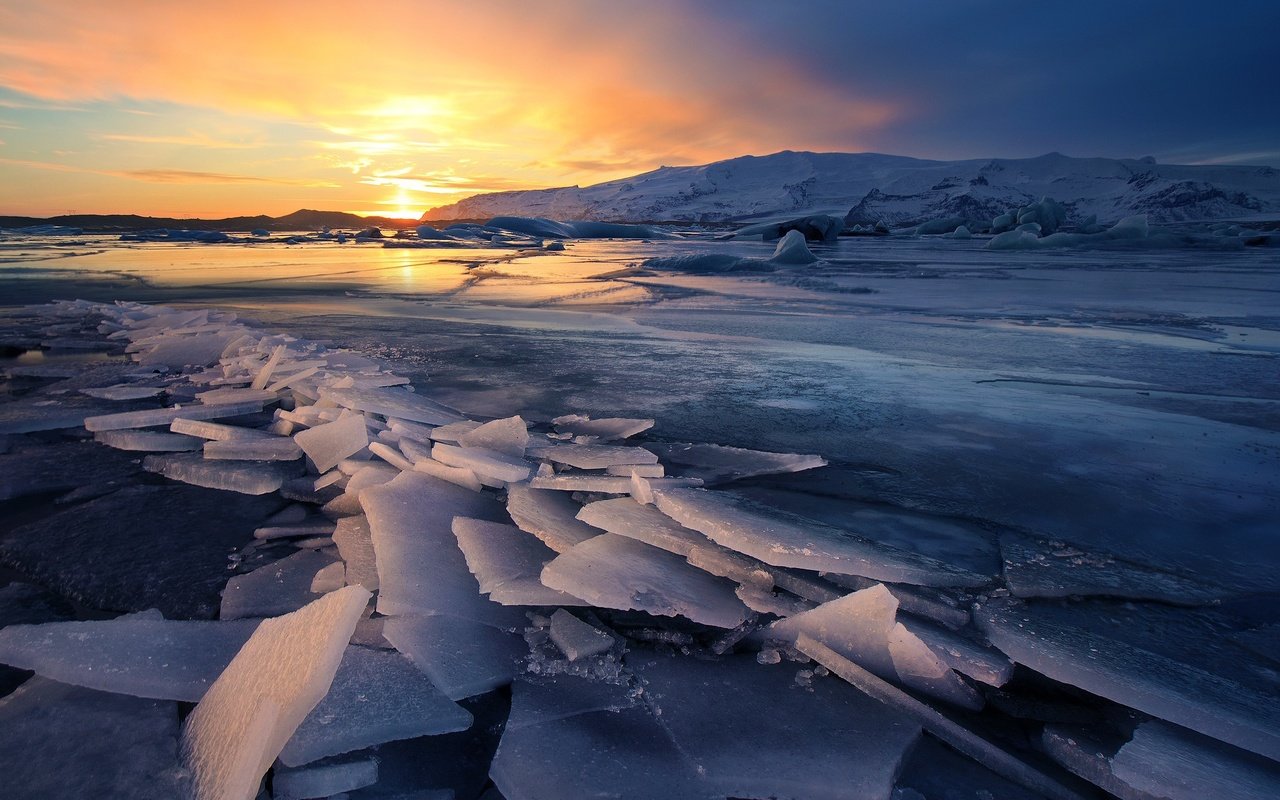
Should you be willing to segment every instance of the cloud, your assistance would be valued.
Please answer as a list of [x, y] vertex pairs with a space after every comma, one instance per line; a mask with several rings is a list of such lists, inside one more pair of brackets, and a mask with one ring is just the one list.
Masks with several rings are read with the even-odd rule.
[[66, 163], [4, 158], [0, 158], [0, 164], [58, 172], [92, 174], [155, 183], [202, 184], [265, 184], [285, 186], [300, 186], [314, 188], [336, 188], [336, 184], [319, 181], [184, 170], [150, 169], [119, 170], [87, 167]]
[[187, 135], [155, 135], [133, 134], [99, 134], [97, 138], [108, 141], [149, 144], [173, 145], [191, 147], [223, 149], [256, 149], [262, 146], [262, 142], [241, 142], [217, 139], [201, 133], [194, 133]]

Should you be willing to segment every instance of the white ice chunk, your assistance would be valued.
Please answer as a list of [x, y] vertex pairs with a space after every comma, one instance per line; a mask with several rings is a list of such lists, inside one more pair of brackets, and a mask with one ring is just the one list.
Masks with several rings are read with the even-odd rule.
[[349, 409], [433, 425], [443, 425], [462, 420], [461, 416], [455, 410], [408, 391], [392, 388], [349, 388], [345, 389], [322, 387], [319, 396]]
[[603, 534], [586, 541], [561, 554], [544, 568], [541, 581], [549, 587], [580, 597], [595, 605], [607, 608], [639, 610], [662, 616], [684, 616], [694, 621], [722, 628], [734, 628], [751, 614], [734, 593], [732, 584], [693, 567], [677, 556], [635, 540], [613, 534]]
[[208, 460], [197, 454], [176, 454], [172, 455], [151, 455], [144, 458], [143, 467], [148, 471], [161, 474], [168, 478], [193, 485], [238, 492], [253, 495], [266, 494], [278, 490], [287, 478], [295, 477], [300, 466], [292, 462], [263, 463]]
[[804, 234], [797, 230], [790, 230], [780, 239], [770, 260], [775, 263], [781, 264], [798, 265], [810, 264], [818, 261], [817, 257], [809, 250]]
[[413, 459], [413, 470], [450, 482], [476, 492], [482, 491], [483, 485], [472, 470], [458, 467], [448, 466], [431, 458]]
[[378, 745], [386, 742], [463, 730], [471, 725], [471, 714], [450, 700], [410, 661], [398, 652], [348, 646], [328, 694], [303, 721], [280, 753], [280, 762], [289, 766], [298, 766], [323, 758]]
[[304, 719], [327, 693], [353, 631], [371, 595], [360, 587], [347, 587], [328, 595], [291, 614], [264, 621], [187, 718], [182, 728], [181, 759], [192, 775], [191, 795], [195, 800], [252, 799], [257, 793], [260, 780]]
[[705, 443], [694, 444], [684, 443], [665, 444], [654, 443], [648, 446], [666, 463], [680, 465], [675, 471], [684, 476], [699, 477], [709, 482], [718, 482], [770, 474], [797, 472], [825, 466], [828, 462], [820, 456], [814, 455], [769, 452]]
[[[178, 407], [134, 411], [87, 417], [84, 422], [85, 429], [94, 432], [101, 431], [152, 427], [169, 425], [177, 418], [200, 420], [237, 416], [261, 411], [263, 405], [261, 401], [247, 402], [224, 403], [212, 405], [189, 405]], [[173, 431], [180, 433], [187, 431]]]
[[533, 468], [521, 458], [482, 448], [462, 447], [441, 443], [433, 445], [432, 454], [434, 459], [450, 466], [469, 469], [482, 479], [489, 478], [496, 481], [509, 482], [516, 482], [528, 479]]
[[345, 575], [348, 585], [361, 585], [371, 591], [378, 590], [379, 584], [375, 553], [367, 518], [362, 515], [340, 518], [333, 533], [333, 538], [346, 567]]
[[253, 617], [269, 617], [293, 611], [314, 600], [311, 587], [317, 573], [334, 562], [333, 557], [311, 550], [303, 550], [273, 563], [267, 564], [251, 572], [231, 578], [223, 592], [219, 618], [226, 620]]
[[657, 464], [658, 456], [644, 448], [601, 445], [582, 445], [570, 444], [541, 447], [531, 453], [536, 457], [582, 469], [600, 469], [621, 465], [636, 465]]
[[380, 463], [357, 462], [363, 465], [353, 472], [345, 488], [345, 493], [327, 504], [323, 509], [326, 514], [339, 516], [360, 514], [362, 510], [360, 499], [366, 489], [388, 482], [400, 474], [400, 471], [389, 465]]
[[615, 640], [609, 634], [579, 619], [562, 608], [551, 614], [549, 632], [551, 640], [570, 661], [575, 661], [605, 652], [613, 646]]
[[605, 470], [607, 475], [631, 477], [636, 476], [643, 478], [660, 478], [664, 476], [664, 467], [660, 464], [626, 464], [609, 466]]
[[981, 708], [981, 698], [917, 637], [896, 621], [898, 602], [884, 586], [878, 585], [823, 604], [813, 609], [774, 623], [766, 631], [768, 638], [794, 644], [801, 634], [805, 634], [885, 680], [898, 682], [942, 700], [967, 708]]
[[416, 472], [403, 472], [392, 481], [363, 491], [360, 500], [367, 516], [376, 555], [380, 586], [378, 612], [385, 614], [455, 614], [501, 626], [522, 624], [523, 615], [482, 597], [451, 529], [455, 515], [483, 519], [501, 519], [502, 508], [491, 498]]
[[660, 489], [654, 488], [658, 508], [687, 527], [700, 531], [716, 542], [772, 565], [857, 575], [878, 580], [931, 586], [976, 586], [989, 582], [989, 578], [926, 556], [863, 538], [852, 532], [755, 503], [728, 493], [686, 489]]
[[557, 554], [537, 539], [515, 526], [458, 516], [453, 519], [452, 528], [470, 570], [477, 580], [481, 592], [490, 596], [491, 600], [506, 605], [581, 605], [581, 600], [543, 586], [539, 577], [545, 564]]
[[345, 566], [343, 562], [336, 561], [320, 569], [313, 577], [310, 587], [311, 594], [325, 594], [343, 587], [347, 584], [345, 577]]
[[112, 620], [54, 622], [37, 625], [12, 625], [0, 630], [0, 662], [65, 683], [99, 690], [151, 698], [197, 702], [258, 626], [258, 620], [226, 622], [166, 620], [149, 615], [129, 615]]
[[557, 431], [570, 433], [576, 436], [596, 436], [602, 441], [628, 438], [653, 427], [654, 419], [602, 418], [593, 420], [586, 416], [578, 415], [567, 415], [551, 420]]
[[439, 426], [430, 431], [429, 436], [430, 440], [456, 444], [466, 434], [479, 428], [481, 423], [469, 420], [462, 420]]
[[169, 425], [170, 431], [203, 439], [224, 441], [229, 440], [260, 439], [265, 438], [271, 435], [261, 430], [217, 423], [183, 417], [177, 417]]
[[342, 459], [350, 457], [368, 445], [369, 441], [363, 416], [357, 414], [348, 414], [333, 422], [316, 426], [300, 432], [294, 436], [294, 440], [312, 461], [319, 472], [326, 472], [338, 464]]
[[272, 436], [259, 439], [236, 439], [221, 441], [216, 440], [205, 442], [202, 453], [206, 459], [219, 460], [264, 461], [291, 461], [301, 458], [302, 451], [293, 440], [287, 437]]
[[[632, 479], [628, 477], [593, 475], [575, 475], [559, 474], [552, 476], [536, 476], [528, 483], [532, 488], [574, 492], [598, 492], [610, 494], [629, 494], [632, 490]], [[652, 490], [695, 487], [702, 485], [702, 480], [693, 478], [661, 478], [648, 481]]]
[[384, 626], [384, 636], [394, 647], [413, 661], [448, 698], [455, 701], [486, 692], [507, 684], [522, 670], [521, 660], [529, 653], [523, 637], [472, 620], [446, 615], [424, 616], [391, 616]]
[[303, 800], [326, 798], [372, 785], [378, 781], [378, 760], [371, 757], [354, 761], [311, 766], [296, 769], [280, 768], [274, 772], [272, 786], [272, 800]]
[[274, 371], [284, 355], [287, 349], [285, 345], [278, 345], [274, 349], [271, 355], [266, 362], [258, 372], [250, 386], [250, 390], [264, 390]]
[[403, 457], [399, 450], [382, 442], [374, 442], [369, 444], [369, 451], [400, 471], [412, 470], [414, 467], [414, 463]]
[[200, 449], [203, 442], [198, 438], [177, 434], [132, 429], [122, 430], [100, 431], [93, 436], [95, 440], [107, 446], [122, 450], [148, 452], [186, 452]]
[[122, 384], [104, 387], [92, 387], [80, 388], [80, 392], [94, 398], [118, 401], [141, 399], [155, 396], [164, 392], [164, 388], [155, 386], [142, 386], [130, 384]]
[[599, 530], [575, 518], [582, 507], [563, 492], [529, 488], [528, 484], [519, 483], [507, 486], [507, 510], [512, 519], [523, 530], [536, 536], [555, 552], [564, 552], [575, 545], [600, 534]]
[[464, 447], [483, 448], [519, 458], [524, 457], [529, 438], [526, 423], [519, 415], [482, 424], [478, 427], [459, 436], [457, 443]]
[[275, 539], [309, 537], [330, 535], [335, 531], [335, 524], [331, 521], [325, 520], [323, 521], [309, 522], [301, 524], [266, 526], [255, 529], [253, 538], [266, 540]]

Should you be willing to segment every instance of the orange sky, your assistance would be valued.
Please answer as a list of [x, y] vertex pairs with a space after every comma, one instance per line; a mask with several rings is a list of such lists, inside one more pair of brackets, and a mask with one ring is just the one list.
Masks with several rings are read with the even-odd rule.
[[848, 88], [798, 70], [784, 54], [744, 42], [719, 22], [699, 16], [700, 4], [555, 2], [209, 2], [0, 2], [0, 214], [121, 213], [214, 217], [250, 213], [282, 214], [304, 207], [418, 216], [424, 210], [480, 191], [594, 183], [668, 164], [687, 164], [789, 148], [858, 150], [860, 132], [878, 129], [905, 111], [882, 100], [851, 100]]

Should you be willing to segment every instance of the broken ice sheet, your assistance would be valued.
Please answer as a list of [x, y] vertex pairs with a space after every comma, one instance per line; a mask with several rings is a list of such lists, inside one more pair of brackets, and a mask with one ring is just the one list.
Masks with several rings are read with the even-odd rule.
[[303, 721], [280, 753], [280, 762], [289, 766], [298, 766], [323, 758], [362, 749], [391, 741], [465, 730], [472, 722], [471, 714], [446, 697], [417, 666], [398, 652], [347, 646], [329, 693]]
[[164, 392], [164, 387], [156, 386], [145, 386], [130, 384], [122, 384], [103, 387], [86, 387], [79, 390], [83, 394], [96, 398], [117, 401], [143, 399], [156, 396]]
[[601, 445], [587, 445], [569, 444], [538, 447], [530, 453], [536, 457], [582, 469], [602, 469], [613, 466], [624, 465], [651, 465], [658, 463], [658, 456], [646, 449], [639, 447], [625, 447]]
[[183, 764], [192, 772], [192, 796], [197, 800], [220, 798], [251, 798], [256, 794], [259, 782], [297, 728], [328, 691], [358, 619], [372, 595], [360, 587], [349, 587], [332, 593], [291, 614], [264, 621], [186, 719], [182, 731], [180, 750]]
[[1222, 592], [1188, 578], [1154, 568], [1128, 562], [1105, 553], [1084, 551], [1061, 542], [1051, 542], [1007, 531], [1000, 538], [1006, 584], [1015, 597], [1042, 597], [1098, 596], [1142, 600], [1154, 600], [1177, 605], [1204, 605], [1222, 597]]
[[483, 448], [518, 458], [524, 457], [529, 438], [526, 423], [519, 415], [507, 418], [496, 420], [481, 425], [458, 436], [456, 443], [464, 447]]
[[486, 692], [509, 683], [522, 669], [521, 662], [529, 651], [524, 639], [519, 635], [468, 619], [447, 615], [408, 615], [389, 617], [384, 626], [384, 636], [395, 648], [409, 658], [451, 700], [459, 700]]
[[378, 762], [376, 758], [367, 758], [312, 765], [296, 769], [279, 768], [273, 773], [272, 790], [272, 800], [306, 800], [310, 798], [325, 798], [337, 796], [377, 783], [378, 774]]
[[512, 525], [457, 516], [452, 521], [452, 528], [469, 569], [476, 578], [481, 592], [489, 595], [491, 600], [506, 605], [583, 605], [582, 601], [571, 595], [545, 587], [539, 577], [545, 564], [557, 554], [533, 536]]
[[285, 481], [302, 473], [301, 462], [249, 462], [209, 460], [198, 454], [177, 454], [173, 455], [153, 455], [145, 457], [143, 465], [147, 471], [158, 473], [170, 479], [197, 486], [230, 491], [251, 495], [263, 495], [279, 490]]
[[613, 534], [601, 534], [561, 554], [544, 568], [541, 582], [550, 587], [580, 597], [594, 605], [606, 608], [639, 610], [662, 616], [683, 616], [693, 621], [721, 628], [733, 628], [745, 620], [751, 613], [735, 595], [733, 584], [695, 568], [678, 556], [635, 540]]
[[157, 699], [198, 701], [257, 627], [257, 620], [228, 622], [165, 620], [157, 614], [140, 614], [110, 620], [54, 622], [36, 625], [11, 625], [0, 630], [0, 661], [63, 683], [104, 691]]
[[521, 529], [536, 536], [555, 552], [563, 552], [581, 542], [600, 534], [600, 530], [580, 521], [575, 517], [583, 507], [563, 492], [530, 488], [528, 484], [518, 483], [507, 486], [507, 512]]
[[929, 586], [980, 586], [992, 580], [991, 576], [976, 573], [924, 555], [866, 539], [850, 531], [768, 507], [734, 494], [706, 490], [657, 488], [658, 481], [652, 481], [657, 507], [684, 526], [701, 532], [717, 543], [759, 559], [770, 565], [857, 575], [878, 580]]
[[203, 420], [232, 417], [261, 411], [263, 406], [261, 400], [251, 402], [233, 402], [208, 405], [188, 405], [177, 407], [125, 412], [87, 417], [83, 421], [84, 427], [91, 432], [137, 428], [142, 428], [171, 425], [175, 419], [182, 418], [194, 420]]
[[216, 440], [205, 442], [203, 446], [203, 458], [215, 460], [264, 461], [292, 461], [302, 457], [302, 451], [291, 438], [279, 436], [272, 436], [259, 439], [236, 439], [221, 441]]
[[701, 478], [710, 484], [769, 474], [799, 472], [824, 466], [828, 463], [822, 456], [760, 451], [714, 444], [670, 443], [649, 443], [645, 445], [667, 464], [674, 465], [673, 473], [683, 476]]
[[317, 471], [323, 473], [333, 468], [343, 459], [352, 456], [368, 445], [369, 441], [364, 417], [359, 414], [347, 414], [333, 422], [315, 426], [295, 434], [294, 439], [314, 464]]
[[454, 409], [411, 392], [393, 388], [349, 388], [345, 389], [322, 387], [319, 396], [346, 408], [432, 425], [442, 425], [463, 420], [462, 416]]
[[140, 430], [118, 430], [116, 431], [102, 431], [94, 434], [94, 440], [104, 445], [125, 451], [160, 452], [180, 452], [200, 450], [204, 442], [197, 438], [178, 434]]
[[334, 557], [312, 550], [302, 550], [273, 563], [267, 564], [251, 572], [231, 578], [227, 583], [222, 599], [220, 618], [226, 620], [254, 617], [269, 617], [295, 611], [316, 598], [311, 589], [316, 574], [336, 561]]
[[594, 420], [586, 416], [572, 414], [555, 418], [552, 422], [558, 431], [570, 433], [576, 436], [596, 436], [602, 441], [629, 438], [654, 426], [654, 419], [602, 418]]
[[470, 470], [483, 480], [487, 478], [492, 481], [509, 482], [516, 482], [528, 479], [533, 468], [521, 458], [482, 448], [460, 447], [438, 442], [432, 449], [432, 458], [447, 465]]
[[340, 518], [333, 533], [333, 538], [346, 567], [346, 580], [349, 585], [361, 585], [371, 591], [375, 591], [380, 587], [376, 564], [376, 557], [367, 518], [363, 515]]
[[135, 798], [139, 800], [170, 800], [182, 794], [177, 757], [178, 713], [176, 703], [96, 691], [35, 677], [0, 701], [0, 771], [4, 776], [4, 796], [13, 800], [53, 800], [57, 798]]
[[376, 557], [380, 587], [377, 611], [386, 615], [446, 613], [467, 617], [502, 627], [512, 627], [524, 624], [523, 612], [505, 607], [482, 597], [451, 528], [454, 516], [501, 521], [503, 508], [492, 498], [416, 472], [403, 472], [392, 481], [362, 491], [360, 502], [367, 516]]
[[631, 652], [625, 660], [645, 685], [645, 698], [678, 749], [692, 761], [718, 797], [816, 797], [857, 799], [889, 796], [900, 767], [920, 735], [920, 726], [902, 713], [867, 696], [835, 677], [813, 679], [807, 690], [796, 687], [793, 665], [761, 666], [751, 654], [706, 661], [675, 655]]
[[991, 600], [975, 613], [975, 621], [991, 642], [1015, 661], [1053, 679], [1275, 760], [1280, 759], [1280, 707], [1274, 702], [1275, 688], [1270, 663], [1228, 639], [1211, 616], [1197, 611], [1159, 606], [1116, 603]]
[[615, 640], [611, 635], [579, 619], [569, 612], [562, 608], [554, 612], [550, 619], [549, 634], [552, 642], [571, 662], [602, 653], [612, 648]]

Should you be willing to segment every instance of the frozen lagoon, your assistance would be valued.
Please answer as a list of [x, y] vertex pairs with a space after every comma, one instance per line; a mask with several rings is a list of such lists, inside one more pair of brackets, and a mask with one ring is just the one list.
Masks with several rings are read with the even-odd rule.
[[[1188, 612], [1217, 633], [1206, 640], [1204, 672], [1232, 656], [1235, 641], [1273, 623], [1279, 551], [1274, 532], [1280, 512], [1276, 350], [1280, 345], [1276, 251], [1184, 250], [1008, 253], [983, 251], [977, 242], [892, 237], [814, 246], [821, 263], [769, 273], [696, 275], [643, 268], [645, 258], [712, 252], [767, 258], [772, 245], [702, 241], [572, 242], [564, 252], [394, 250], [365, 245], [146, 246], [5, 242], [4, 301], [22, 304], [54, 297], [127, 298], [230, 309], [292, 334], [331, 341], [386, 359], [433, 398], [480, 417], [522, 416], [544, 422], [566, 412], [656, 418], [653, 441], [691, 441], [823, 456], [831, 463], [822, 469], [737, 483], [738, 490], [833, 524], [855, 516], [888, 539], [1003, 571], [1015, 595], [1134, 597], [1194, 606], [1223, 601], [1210, 612]], [[983, 552], [949, 553], [945, 526], [966, 526], [991, 542]], [[1266, 677], [1237, 678], [1266, 697]]]

